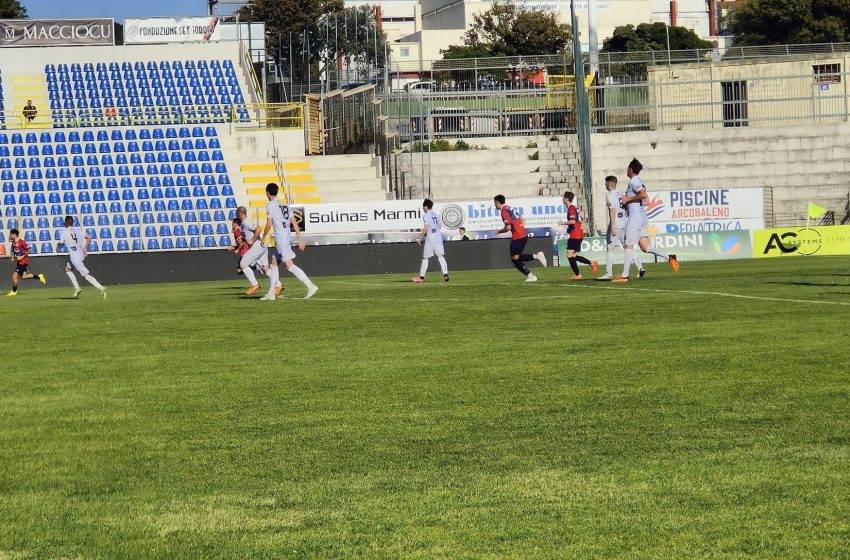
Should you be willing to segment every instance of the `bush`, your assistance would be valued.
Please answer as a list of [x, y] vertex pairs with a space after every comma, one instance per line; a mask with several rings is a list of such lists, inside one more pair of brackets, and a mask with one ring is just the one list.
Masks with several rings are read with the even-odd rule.
[[537, 151], [532, 154], [531, 153], [528, 157], [529, 160], [539, 160], [539, 151]]

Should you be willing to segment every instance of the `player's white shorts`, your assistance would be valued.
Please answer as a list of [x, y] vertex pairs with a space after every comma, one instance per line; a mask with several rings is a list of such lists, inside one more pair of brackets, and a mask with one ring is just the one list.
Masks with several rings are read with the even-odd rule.
[[260, 263], [262, 258], [266, 264], [260, 266], [268, 266], [268, 250], [263, 244], [258, 241], [256, 241], [243, 256], [240, 262], [240, 268], [245, 269], [250, 267], [256, 263]]
[[423, 258], [427, 259], [437, 255], [444, 256], [445, 254], [442, 237], [436, 238], [426, 237], [424, 247]]
[[295, 260], [296, 256], [290, 245], [285, 245], [283, 246], [276, 246], [276, 247], [273, 253], [273, 256], [278, 263], [284, 263], [291, 260]]
[[613, 231], [609, 231], [607, 235], [607, 248], [615, 248], [622, 247], [625, 242], [625, 228], [620, 227], [618, 228], [614, 228]]
[[81, 275], [85, 277], [89, 274], [89, 270], [87, 268], [84, 264], [84, 258], [82, 254], [74, 253], [69, 254], [69, 262], [67, 263], [67, 267], [77, 271]]
[[625, 229], [625, 244], [633, 246], [638, 244], [641, 238], [648, 236], [647, 221], [645, 220], [629, 220]]

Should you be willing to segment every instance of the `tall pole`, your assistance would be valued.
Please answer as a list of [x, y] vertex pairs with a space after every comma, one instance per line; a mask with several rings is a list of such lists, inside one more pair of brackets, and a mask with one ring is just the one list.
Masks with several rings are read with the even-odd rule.
[[599, 48], [597, 21], [596, 17], [597, 7], [596, 0], [588, 0], [588, 36], [590, 59], [590, 74], [594, 75], [598, 72]]
[[575, 31], [578, 27], [578, 19], [576, 14], [574, 0], [570, 0], [571, 25], [574, 31], [573, 36], [573, 57], [574, 77], [576, 101], [575, 106], [577, 136], [579, 143], [582, 166], [582, 174], [584, 186], [585, 204], [585, 215], [590, 217], [589, 224], [590, 232], [594, 231], [594, 225], [592, 168], [589, 103], [585, 86], [585, 75], [579, 34]]

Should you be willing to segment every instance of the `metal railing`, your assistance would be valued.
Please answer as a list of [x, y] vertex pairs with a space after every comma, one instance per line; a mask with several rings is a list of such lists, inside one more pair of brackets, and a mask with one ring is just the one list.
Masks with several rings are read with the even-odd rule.
[[238, 128], [251, 128], [299, 130], [304, 128], [304, 104], [300, 103], [250, 103], [240, 106], [240, 110], [244, 109], [249, 120], [240, 117], [235, 107], [230, 120]]
[[[677, 71], [674, 78], [665, 68], [651, 71], [647, 82], [640, 84], [605, 83], [588, 85], [590, 122], [593, 133], [638, 130], [772, 126], [811, 123], [844, 122], [850, 120], [850, 73], [790, 74], [756, 77], [736, 71], [729, 74], [735, 78], [698, 79], [705, 74], [699, 69]], [[416, 95], [398, 93], [385, 97], [386, 108], [400, 140], [405, 142], [446, 137], [454, 138], [571, 132], [575, 130], [574, 94], [550, 88], [539, 90], [484, 92], [445, 92]]]
[[256, 74], [250, 51], [246, 42], [242, 47], [242, 64], [244, 64], [249, 77], [251, 84], [261, 103], [264, 101], [264, 91]]

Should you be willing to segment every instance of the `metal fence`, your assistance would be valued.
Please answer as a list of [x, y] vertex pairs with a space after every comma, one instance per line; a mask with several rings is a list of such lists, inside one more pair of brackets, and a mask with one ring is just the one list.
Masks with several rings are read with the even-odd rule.
[[[834, 72], [756, 76], [736, 69], [724, 77], [699, 80], [700, 72], [670, 74], [666, 70], [652, 71], [648, 81], [641, 84], [609, 82], [587, 86], [590, 103], [590, 122], [593, 133], [638, 130], [775, 126], [811, 123], [844, 122], [850, 120], [850, 73]], [[576, 112], [573, 103], [551, 103], [555, 97], [550, 89], [488, 92], [442, 92], [423, 94], [396, 93], [385, 97], [387, 112], [401, 141], [447, 138], [565, 133], [575, 131]]]

